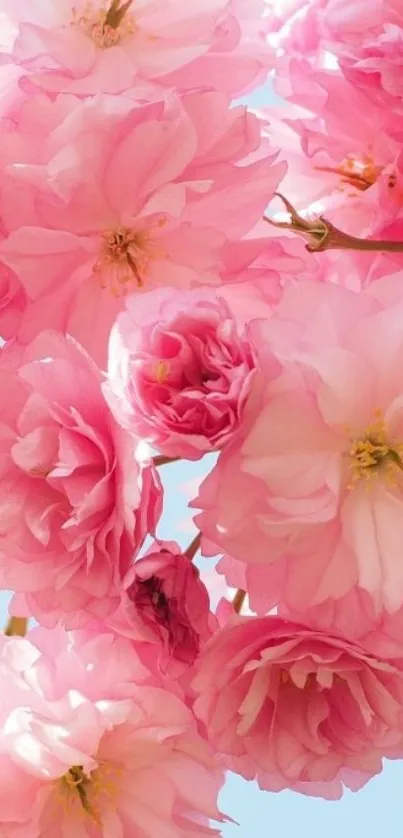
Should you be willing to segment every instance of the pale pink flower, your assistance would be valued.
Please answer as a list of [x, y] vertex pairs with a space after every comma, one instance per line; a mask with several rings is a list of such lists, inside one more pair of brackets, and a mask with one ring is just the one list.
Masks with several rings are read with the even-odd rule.
[[214, 618], [210, 611], [209, 596], [206, 588], [200, 578], [198, 570], [174, 542], [154, 543], [143, 558], [137, 560], [129, 570], [123, 582], [124, 590], [119, 608], [108, 621], [114, 630], [128, 637], [154, 646], [153, 653], [157, 657], [163, 671], [171, 672], [173, 668], [177, 671], [194, 663], [203, 645], [210, 636], [215, 625]]
[[359, 645], [279, 618], [269, 616], [264, 618], [240, 618], [217, 632], [204, 650], [193, 685], [198, 695], [194, 709], [206, 725], [209, 739], [226, 766], [249, 779], [257, 778], [260, 787], [274, 792], [289, 788], [305, 794], [333, 799], [340, 798], [344, 786], [356, 791], [381, 770], [383, 757], [397, 758], [403, 755], [403, 672], [395, 664], [376, 658]]
[[122, 0], [61, 0], [56, 7], [46, 0], [34, 6], [21, 0], [16, 4], [8, 2], [8, 14], [16, 27], [16, 35], [12, 52], [13, 59], [21, 66], [32, 83], [49, 92], [67, 92], [82, 96], [100, 92], [120, 93], [135, 85], [156, 79], [164, 81], [163, 77], [180, 67], [183, 73], [185, 66], [209, 50], [218, 25], [223, 25], [228, 17], [229, 0], [200, 0], [191, 6], [183, 0], [136, 0], [135, 4]]
[[369, 592], [377, 610], [398, 611], [403, 603], [403, 566], [400, 559], [403, 515], [402, 473], [403, 439], [401, 369], [403, 361], [401, 275], [373, 283], [367, 291], [356, 294], [326, 283], [302, 283], [286, 289], [282, 302], [269, 322], [261, 324], [261, 339], [283, 365], [283, 373], [275, 379], [256, 375], [245, 411], [241, 432], [222, 454], [191, 505], [205, 510], [195, 519], [203, 534], [227, 554], [261, 571], [254, 582], [262, 586], [265, 567], [281, 561], [274, 573], [268, 573], [266, 588], [260, 588], [260, 602], [266, 596], [268, 609], [276, 596], [296, 608], [343, 596], [357, 584]]
[[32, 8], [31, 4], [21, 0], [16, 4], [7, 2], [7, 11], [15, 29], [11, 57], [23, 68], [24, 74], [31, 83], [49, 92], [67, 92], [82, 96], [103, 92], [121, 93], [134, 86], [146, 95], [153, 95], [152, 82], [179, 90], [212, 87], [236, 94], [252, 84], [263, 83], [272, 64], [272, 51], [265, 37], [267, 28], [263, 16], [265, 9], [264, 0], [250, 0], [248, 5], [242, 0], [198, 0], [190, 5], [184, 0], [105, 0], [76, 0], [63, 0], [55, 7], [47, 0]]
[[[60, 631], [53, 654], [37, 656], [34, 631], [31, 644], [24, 640], [25, 649], [31, 645], [33, 661], [29, 667], [27, 651], [21, 651], [21, 641], [11, 638], [3, 644], [7, 659], [1, 670], [4, 691], [8, 693], [7, 704], [1, 708], [0, 769], [2, 793], [0, 799], [0, 836], [15, 838], [36, 835], [40, 838], [61, 838], [69, 833], [96, 838], [111, 834], [129, 838], [137, 834], [149, 838], [161, 835], [184, 838], [219, 834], [209, 823], [209, 819], [223, 820], [215, 804], [223, 776], [216, 768], [207, 744], [198, 733], [195, 719], [182, 700], [171, 691], [137, 679], [130, 653], [122, 650], [126, 660], [126, 683], [115, 684], [116, 667], [108, 667], [109, 681], [103, 673], [105, 644], [94, 639], [90, 656], [80, 636], [64, 633], [64, 651]], [[51, 650], [53, 637], [50, 630], [46, 643]], [[14, 684], [16, 680], [25, 684], [25, 692]], [[58, 689], [53, 689], [53, 677], [59, 679]], [[40, 630], [39, 649], [45, 633]], [[68, 666], [60, 667], [59, 655]], [[126, 643], [119, 637], [116, 646]], [[64, 691], [60, 677], [64, 672]]]
[[207, 452], [223, 448], [237, 431], [251, 386], [255, 367], [254, 348], [243, 329], [238, 329], [236, 320], [224, 299], [203, 291], [178, 292], [173, 289], [160, 289], [139, 299], [133, 296], [127, 298], [126, 311], [120, 314], [111, 333], [109, 352], [108, 382], [105, 393], [118, 421], [166, 455], [197, 460]]
[[[46, 117], [44, 134], [35, 119], [35, 109], [23, 108], [19, 118], [24, 141], [19, 155], [15, 154], [4, 175], [1, 205], [7, 238], [0, 244], [0, 258], [15, 271], [26, 290], [29, 303], [17, 338], [24, 344], [49, 325], [73, 335], [103, 367], [110, 327], [123, 304], [124, 294], [144, 292], [161, 285], [180, 287], [221, 283], [220, 268], [225, 266], [227, 255], [223, 248], [251, 233], [285, 170], [285, 164], [274, 164], [273, 152], [249, 163], [248, 156], [259, 141], [255, 117], [246, 118], [242, 107], [228, 120], [228, 103], [225, 97], [208, 92], [188, 97], [183, 103], [175, 99], [140, 106], [128, 98], [100, 96], [73, 106], [71, 97], [60, 97], [52, 104], [55, 120], [50, 119], [49, 106], [41, 108]], [[201, 120], [205, 103], [215, 114], [214, 125], [202, 129]], [[41, 152], [27, 152], [28, 141]], [[230, 152], [224, 143], [231, 137]], [[220, 122], [223, 117], [222, 131], [215, 128]], [[243, 201], [237, 199], [241, 189]]]
[[53, 332], [45, 332], [25, 349], [12, 345], [2, 350], [0, 357], [0, 385], [5, 395], [1, 409], [0, 480], [0, 520], [1, 584], [22, 594], [29, 613], [50, 624], [60, 617], [68, 624], [76, 625], [91, 615], [104, 616], [117, 604], [122, 578], [147, 534], [153, 531], [161, 510], [161, 486], [152, 466], [136, 460], [136, 440], [116, 425], [102, 395], [100, 372], [92, 361], [73, 340]]

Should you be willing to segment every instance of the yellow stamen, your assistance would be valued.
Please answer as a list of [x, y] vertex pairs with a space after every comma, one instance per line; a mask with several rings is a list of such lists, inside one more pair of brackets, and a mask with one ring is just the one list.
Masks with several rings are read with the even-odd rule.
[[88, 796], [91, 786], [91, 779], [85, 773], [82, 766], [72, 766], [62, 779], [62, 792], [69, 798], [74, 800], [77, 794], [83, 811], [98, 823], [99, 817], [92, 807], [89, 801]]
[[[346, 187], [353, 187], [357, 192], [361, 192], [365, 191], [375, 184], [382, 171], [382, 167], [376, 164], [372, 157], [365, 154], [355, 157], [349, 156], [337, 167], [315, 166], [314, 168], [318, 171], [337, 175], [341, 183], [340, 189], [344, 192]], [[346, 192], [350, 196], [355, 196], [356, 192]]]
[[106, 2], [99, 3], [87, 2], [80, 6], [73, 6], [71, 26], [78, 28], [91, 38], [99, 48], [104, 49], [115, 46], [126, 37], [131, 36], [137, 30], [133, 16], [128, 13], [131, 1], [120, 4], [120, 0], [112, 0], [112, 3]]
[[[151, 232], [146, 230], [138, 231], [123, 227], [118, 227], [102, 234], [102, 240], [100, 256], [94, 266], [94, 273], [100, 275], [101, 288], [108, 288], [114, 296], [121, 296], [127, 292], [127, 286], [134, 281], [138, 289], [144, 285], [144, 279], [148, 272], [150, 261], [159, 255], [154, 244]], [[160, 221], [157, 226], [162, 226]]]
[[155, 375], [156, 380], [159, 384], [163, 384], [166, 380], [168, 376], [169, 372], [167, 363], [161, 360], [157, 364]]
[[72, 766], [58, 783], [58, 798], [66, 812], [71, 811], [71, 806], [76, 806], [76, 812], [85, 817], [90, 817], [97, 825], [101, 825], [102, 812], [106, 810], [114, 810], [118, 785], [117, 781], [120, 772], [118, 768], [101, 762], [91, 774], [86, 774], [82, 766]]
[[349, 452], [352, 483], [351, 488], [363, 479], [367, 481], [380, 476], [388, 481], [396, 484], [396, 477], [403, 469], [403, 444], [388, 439], [387, 430], [381, 411], [377, 410], [375, 414], [375, 420], [366, 428], [361, 436], [352, 438]]

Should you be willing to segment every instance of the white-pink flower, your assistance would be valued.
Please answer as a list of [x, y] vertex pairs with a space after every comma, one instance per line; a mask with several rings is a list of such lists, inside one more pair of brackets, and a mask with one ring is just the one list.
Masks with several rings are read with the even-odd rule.
[[[12, 59], [22, 67], [24, 77], [37, 87], [52, 93], [66, 92], [81, 96], [99, 93], [121, 93], [134, 86], [143, 93], [153, 94], [153, 82], [178, 89], [211, 86], [235, 93], [250, 85], [264, 80], [270, 68], [273, 53], [264, 37], [263, 0], [258, 0], [245, 11], [240, 0], [196, 0], [191, 5], [184, 0], [70, 0], [62, 0], [56, 6], [47, 0], [34, 5], [19, 0], [16, 4], [7, 2], [7, 13], [14, 30], [14, 42], [11, 52]], [[220, 71], [220, 61], [229, 64], [226, 72]]]
[[[147, 534], [153, 531], [161, 510], [161, 486], [152, 466], [136, 460], [136, 441], [116, 424], [103, 398], [101, 387], [101, 374], [93, 362], [73, 340], [53, 332], [45, 332], [26, 348], [11, 344], [0, 352], [0, 386], [7, 399], [3, 399], [0, 414], [0, 517], [1, 585], [23, 595], [24, 609], [42, 621], [51, 623], [59, 618], [74, 626], [91, 615], [104, 616], [116, 605], [122, 578]], [[17, 596], [19, 609], [23, 600]]]
[[7, 702], [1, 705], [0, 766], [0, 836], [28, 838], [34, 834], [39, 838], [61, 838], [67, 834], [79, 834], [86, 838], [104, 838], [108, 835], [119, 835], [125, 838], [141, 835], [150, 838], [160, 835], [169, 838], [201, 838], [220, 834], [208, 824], [210, 819], [223, 820], [215, 804], [222, 779], [206, 743], [199, 735], [194, 717], [182, 700], [165, 686], [145, 680], [137, 670], [127, 643], [123, 638], [115, 638], [113, 651], [126, 663], [125, 678], [123, 665], [117, 682], [118, 667], [107, 668], [108, 676], [103, 672], [106, 635], [93, 636], [92, 643], [85, 633], [46, 632], [41, 629], [32, 633], [32, 640], [6, 639], [2, 641], [1, 691], [7, 691]]
[[[269, 323], [261, 323], [261, 337], [284, 367], [281, 376], [271, 380], [264, 376], [256, 377], [245, 413], [242, 432], [223, 453], [192, 504], [204, 510], [196, 519], [205, 537], [247, 566], [247, 587], [257, 599], [261, 613], [277, 599], [300, 609], [331, 597], [340, 598], [357, 584], [369, 592], [377, 608], [397, 611], [403, 603], [403, 564], [401, 560], [403, 533], [403, 396], [401, 374], [403, 355], [401, 276], [397, 274], [358, 294], [324, 283], [301, 283], [286, 290], [283, 300]], [[268, 570], [265, 586], [265, 565]]]

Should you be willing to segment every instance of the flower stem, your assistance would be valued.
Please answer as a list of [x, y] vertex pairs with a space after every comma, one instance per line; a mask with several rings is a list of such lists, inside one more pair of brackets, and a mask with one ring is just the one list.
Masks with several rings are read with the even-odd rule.
[[239, 588], [233, 599], [232, 603], [235, 613], [239, 614], [240, 613], [246, 597], [246, 592]]
[[275, 196], [280, 198], [284, 204], [290, 216], [290, 222], [278, 222], [264, 216], [264, 221], [274, 226], [296, 232], [308, 239], [306, 249], [310, 252], [322, 252], [331, 249], [380, 252], [403, 252], [403, 242], [372, 239], [364, 239], [352, 236], [340, 230], [322, 216], [312, 220], [308, 220], [302, 217], [285, 197], [279, 193], [275, 193]]
[[198, 532], [192, 541], [189, 545], [185, 552], [186, 557], [191, 561], [193, 561], [193, 559], [199, 550], [201, 542], [201, 532]]
[[11, 617], [8, 622], [4, 631], [5, 636], [18, 636], [23, 637], [26, 635], [28, 624], [28, 619], [20, 617]]
[[182, 458], [178, 457], [169, 457], [162, 455], [158, 455], [154, 457], [153, 458], [153, 463], [155, 467], [159, 467], [168, 464], [176, 462], [180, 460]]

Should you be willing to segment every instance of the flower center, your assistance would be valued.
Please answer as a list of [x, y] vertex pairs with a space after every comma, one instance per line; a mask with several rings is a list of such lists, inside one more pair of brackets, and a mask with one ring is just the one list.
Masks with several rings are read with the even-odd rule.
[[98, 817], [89, 800], [89, 793], [91, 789], [91, 779], [85, 773], [82, 766], [72, 766], [69, 770], [62, 778], [62, 792], [67, 799], [71, 801], [78, 800], [84, 812], [97, 821]]
[[113, 0], [110, 4], [106, 2], [97, 3], [94, 9], [94, 2], [86, 2], [81, 9], [74, 6], [72, 10], [72, 18], [71, 25], [83, 31], [103, 50], [116, 45], [124, 38], [133, 34], [136, 29], [133, 16], [127, 14], [133, 0], [129, 0], [121, 3], [121, 0]]
[[102, 242], [100, 255], [94, 267], [94, 273], [100, 274], [101, 287], [108, 288], [115, 297], [127, 293], [127, 286], [134, 281], [137, 287], [142, 287], [144, 283], [144, 277], [147, 272], [150, 260], [154, 254], [154, 248], [149, 231], [134, 231], [129, 228], [119, 227], [114, 230], [108, 231], [102, 234]]
[[349, 452], [351, 476], [353, 485], [364, 479], [368, 481], [378, 476], [382, 472], [389, 482], [395, 483], [397, 475], [403, 470], [403, 444], [388, 440], [386, 426], [381, 411], [375, 411], [375, 421], [366, 428], [362, 436], [352, 439]]
[[99, 825], [102, 811], [113, 806], [117, 788], [116, 777], [110, 776], [119, 773], [110, 766], [101, 763], [97, 769], [88, 776], [82, 766], [72, 766], [69, 770], [61, 779], [59, 789], [64, 808], [69, 809], [73, 806], [78, 804], [79, 810], [83, 815], [87, 815]]
[[334, 174], [339, 176], [340, 182], [339, 190], [344, 191], [348, 188], [356, 190], [347, 194], [355, 196], [357, 191], [361, 193], [365, 191], [375, 184], [382, 171], [382, 167], [376, 164], [371, 155], [361, 154], [356, 156], [348, 156], [339, 166], [335, 167], [315, 166], [316, 170]]
[[139, 607], [146, 602], [150, 604], [158, 621], [169, 629], [170, 623], [170, 610], [168, 600], [163, 590], [162, 582], [156, 575], [144, 580], [139, 583], [140, 592], [136, 599], [136, 605]]

